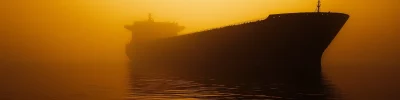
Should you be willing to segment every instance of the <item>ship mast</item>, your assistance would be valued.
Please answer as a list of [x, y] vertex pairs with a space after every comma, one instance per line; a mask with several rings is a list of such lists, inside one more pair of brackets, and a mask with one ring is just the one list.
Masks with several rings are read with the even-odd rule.
[[318, 0], [317, 9], [318, 14], [320, 11], [321, 4], [321, 0]]
[[148, 21], [150, 22], [154, 22], [154, 18], [153, 20], [152, 15], [150, 12], [148, 15]]

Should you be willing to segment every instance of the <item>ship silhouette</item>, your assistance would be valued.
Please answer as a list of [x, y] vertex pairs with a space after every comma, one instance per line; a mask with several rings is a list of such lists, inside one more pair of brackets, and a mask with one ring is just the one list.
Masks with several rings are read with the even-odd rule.
[[187, 72], [205, 72], [213, 74], [230, 73], [265, 73], [268, 69], [268, 73], [280, 73], [284, 71], [290, 73], [306, 73], [312, 71], [321, 71], [321, 58], [324, 51], [344, 25], [349, 18], [348, 14], [336, 12], [320, 12], [320, 3], [318, 2], [317, 12], [303, 12], [275, 14], [269, 15], [267, 18], [256, 21], [222, 27], [183, 35], [176, 34], [185, 28], [176, 23], [164, 22], [155, 22], [150, 15], [148, 21], [140, 21], [136, 22], [132, 25], [127, 25], [124, 27], [132, 32], [132, 39], [130, 43], [126, 45], [126, 53], [133, 65], [143, 67], [167, 70], [184, 70]]

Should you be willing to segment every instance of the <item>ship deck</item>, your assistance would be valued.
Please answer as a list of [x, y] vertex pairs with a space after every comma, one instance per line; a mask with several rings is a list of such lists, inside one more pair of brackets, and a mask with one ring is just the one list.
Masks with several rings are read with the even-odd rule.
[[286, 17], [293, 16], [291, 17], [295, 16], [297, 17], [300, 16], [338, 16], [349, 17], [349, 15], [344, 13], [334, 12], [298, 12], [294, 13], [288, 13], [272, 14], [268, 16], [274, 18]]

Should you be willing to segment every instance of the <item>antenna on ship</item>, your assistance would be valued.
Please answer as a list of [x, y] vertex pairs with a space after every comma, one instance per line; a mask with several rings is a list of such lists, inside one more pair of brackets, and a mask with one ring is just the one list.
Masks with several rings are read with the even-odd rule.
[[321, 0], [318, 0], [317, 9], [318, 14], [320, 11], [321, 4]]

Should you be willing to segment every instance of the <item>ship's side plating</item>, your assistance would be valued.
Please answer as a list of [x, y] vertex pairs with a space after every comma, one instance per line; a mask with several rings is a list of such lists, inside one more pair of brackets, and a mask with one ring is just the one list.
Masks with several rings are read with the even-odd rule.
[[295, 70], [319, 70], [321, 63], [321, 57], [324, 51], [348, 19], [349, 15], [341, 13], [331, 13], [314, 12], [310, 13], [291, 13], [270, 15], [269, 17], [263, 20], [236, 25], [229, 26], [185, 35], [172, 37], [134, 45], [128, 45], [126, 50], [133, 64], [140, 66], [165, 66], [181, 68], [191, 68], [200, 70], [205, 68], [210, 67], [216, 70], [223, 70], [227, 68], [231, 70], [246, 70], [285, 69], [289, 68]]

